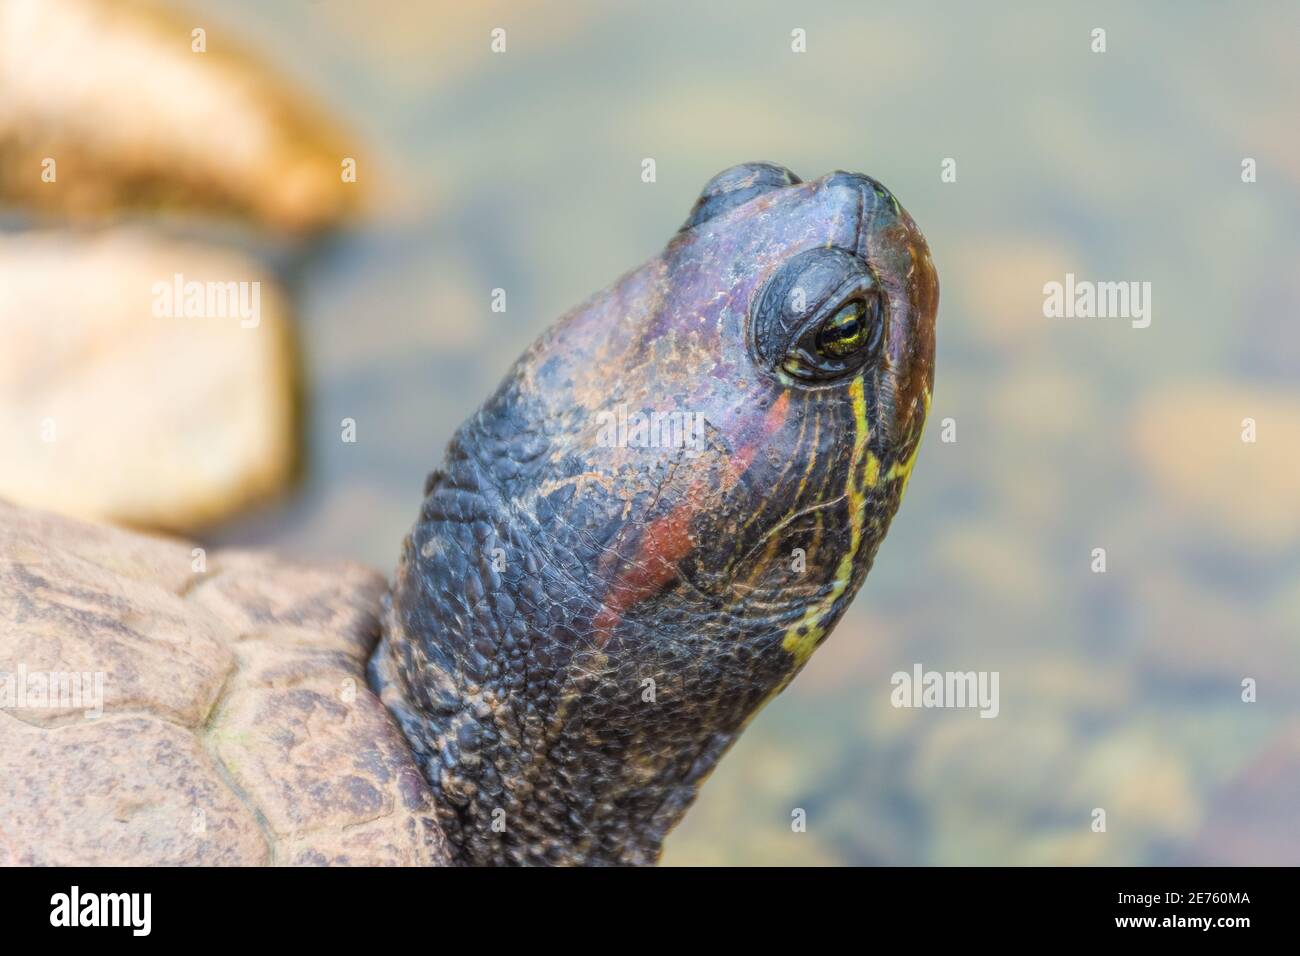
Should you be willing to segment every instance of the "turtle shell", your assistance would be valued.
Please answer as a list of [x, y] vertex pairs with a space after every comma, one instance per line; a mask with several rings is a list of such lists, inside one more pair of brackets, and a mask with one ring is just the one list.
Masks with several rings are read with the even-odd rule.
[[191, 544], [100, 526], [0, 503], [0, 864], [96, 865], [261, 864], [440, 865], [449, 862], [432, 795], [392, 717], [368, 688], [363, 669], [379, 633], [386, 583], [381, 574], [353, 564], [304, 564], [244, 550], [204, 554]]

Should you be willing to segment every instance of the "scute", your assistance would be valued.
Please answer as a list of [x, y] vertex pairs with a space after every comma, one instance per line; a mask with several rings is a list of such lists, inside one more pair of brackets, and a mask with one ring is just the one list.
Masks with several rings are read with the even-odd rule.
[[93, 525], [0, 503], [0, 681], [17, 674], [103, 674], [103, 715], [89, 720], [82, 705], [57, 708], [0, 697], [0, 864], [264, 864], [442, 865], [449, 859], [430, 792], [392, 718], [367, 687], [363, 669], [379, 630], [378, 618], [386, 589], [382, 575], [352, 564], [311, 565], [238, 550], [207, 555], [205, 571], [193, 572], [193, 545]]

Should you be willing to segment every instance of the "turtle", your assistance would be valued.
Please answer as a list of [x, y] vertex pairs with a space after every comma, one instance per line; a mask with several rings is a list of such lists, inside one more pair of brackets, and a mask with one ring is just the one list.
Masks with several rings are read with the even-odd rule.
[[430, 473], [392, 579], [354, 563], [302, 562], [254, 550], [220, 549], [3, 505], [0, 521], [0, 862], [13, 864], [650, 865], [714, 768], [762, 706], [787, 686], [834, 627], [866, 576], [912, 475], [932, 394], [938, 279], [924, 236], [890, 191], [869, 175], [837, 171], [809, 181], [766, 161], [730, 167], [709, 181], [665, 249], [550, 325], [451, 439], [442, 465]]

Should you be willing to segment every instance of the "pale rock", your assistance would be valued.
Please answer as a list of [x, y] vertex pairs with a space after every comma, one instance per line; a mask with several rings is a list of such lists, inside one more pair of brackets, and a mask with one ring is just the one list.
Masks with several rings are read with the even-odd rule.
[[[143, 233], [116, 231], [98, 235], [32, 233], [0, 237], [0, 327], [6, 344], [0, 355], [0, 498], [81, 517], [170, 530], [188, 530], [214, 523], [282, 489], [293, 475], [295, 452], [295, 357], [285, 302], [273, 278], [240, 254]], [[176, 273], [187, 282], [236, 282], [257, 283], [257, 326], [248, 318], [154, 315], [160, 287], [174, 285]]]

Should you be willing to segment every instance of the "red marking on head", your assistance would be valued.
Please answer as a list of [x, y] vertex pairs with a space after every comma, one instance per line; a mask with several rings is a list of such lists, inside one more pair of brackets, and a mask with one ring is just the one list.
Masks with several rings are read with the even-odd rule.
[[636, 557], [619, 575], [606, 597], [603, 608], [593, 621], [599, 646], [604, 646], [612, 630], [620, 620], [624, 611], [641, 600], [658, 592], [676, 573], [677, 564], [693, 550], [694, 543], [690, 537], [690, 523], [700, 506], [689, 499], [664, 516], [651, 522], [641, 536]]
[[[691, 486], [684, 500], [665, 515], [650, 522], [640, 537], [636, 556], [616, 578], [605, 598], [602, 609], [592, 621], [598, 646], [604, 647], [626, 610], [656, 593], [677, 574], [678, 565], [695, 548], [689, 530], [695, 516], [711, 504], [706, 481], [697, 480]], [[759, 435], [736, 451], [728, 462], [720, 491], [730, 490], [749, 466], [759, 448], [785, 423], [789, 405], [789, 392], [782, 392], [764, 417], [758, 429]]]
[[788, 413], [790, 394], [788, 390], [782, 392], [778, 399], [773, 403], [766, 416], [764, 426], [765, 437], [769, 437], [784, 423]]

